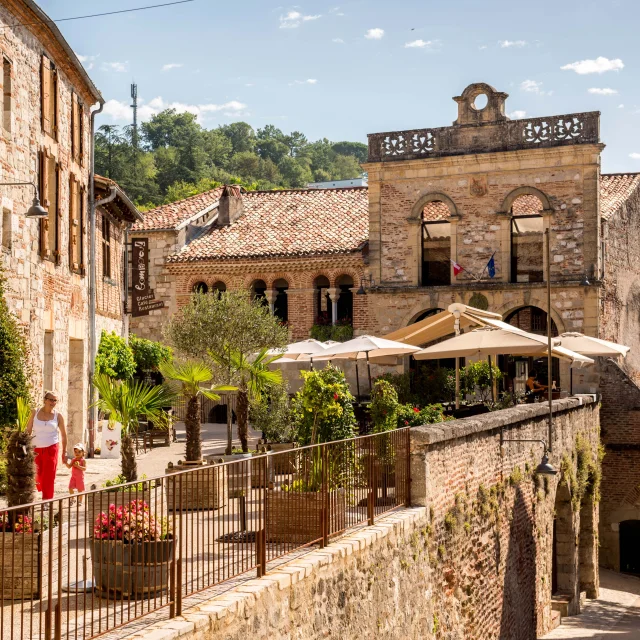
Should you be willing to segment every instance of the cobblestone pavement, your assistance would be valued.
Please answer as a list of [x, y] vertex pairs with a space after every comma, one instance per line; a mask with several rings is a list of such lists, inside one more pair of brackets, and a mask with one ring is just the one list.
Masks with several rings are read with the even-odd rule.
[[604, 570], [601, 570], [601, 577], [600, 597], [596, 600], [588, 601], [580, 615], [564, 618], [559, 628], [544, 636], [544, 640], [640, 640], [640, 579]]

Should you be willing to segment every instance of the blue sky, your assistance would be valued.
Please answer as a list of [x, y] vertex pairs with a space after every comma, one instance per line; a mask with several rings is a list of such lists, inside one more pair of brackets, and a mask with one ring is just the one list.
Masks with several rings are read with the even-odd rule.
[[[286, 131], [301, 130], [311, 139], [354, 140], [365, 142], [367, 132], [450, 125], [456, 116], [456, 105], [451, 99], [472, 82], [486, 82], [510, 94], [506, 111], [516, 118], [601, 110], [601, 139], [608, 145], [602, 157], [605, 172], [640, 171], [640, 51], [637, 27], [640, 20], [640, 3], [636, 0], [507, 2], [503, 0], [359, 0], [344, 2], [309, 1], [297, 6], [262, 0], [196, 0], [192, 3], [135, 13], [60, 23], [61, 31], [79, 55], [108, 103], [100, 123], [130, 123], [130, 82], [137, 81], [143, 119], [170, 104], [196, 112], [205, 127], [243, 119], [257, 128], [272, 123]], [[152, 4], [161, 0], [39, 0], [42, 7], [52, 19]]]

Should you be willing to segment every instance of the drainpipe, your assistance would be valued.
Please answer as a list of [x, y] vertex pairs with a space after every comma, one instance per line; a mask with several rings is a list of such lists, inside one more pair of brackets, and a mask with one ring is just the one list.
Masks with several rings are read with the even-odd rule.
[[96, 337], [96, 284], [95, 243], [96, 210], [94, 177], [95, 173], [95, 144], [94, 140], [95, 118], [103, 109], [105, 102], [101, 101], [98, 108], [92, 111], [90, 118], [90, 163], [89, 186], [89, 206], [90, 210], [89, 231], [89, 298], [88, 302], [89, 310], [88, 380], [89, 384], [89, 398], [88, 421], [89, 443], [88, 457], [92, 458], [94, 454], [95, 430], [96, 419], [95, 396], [93, 384], [93, 378], [95, 371]]

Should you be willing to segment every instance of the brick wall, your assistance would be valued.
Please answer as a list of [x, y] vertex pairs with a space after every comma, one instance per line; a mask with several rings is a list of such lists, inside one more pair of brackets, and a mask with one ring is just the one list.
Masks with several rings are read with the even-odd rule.
[[[24, 3], [10, 0], [0, 7], [0, 25], [3, 35], [0, 49], [12, 63], [11, 93], [12, 109], [10, 131], [0, 130], [0, 181], [37, 181], [37, 152], [47, 149], [60, 167], [59, 195], [60, 255], [58, 263], [41, 259], [39, 252], [39, 221], [26, 219], [23, 215], [31, 204], [33, 193], [29, 188], [2, 187], [0, 192], [3, 217], [7, 214], [2, 252], [2, 261], [8, 282], [7, 299], [10, 307], [24, 327], [28, 338], [33, 376], [34, 398], [40, 398], [43, 390], [44, 350], [44, 331], [53, 331], [53, 348], [52, 377], [54, 389], [59, 395], [59, 410], [66, 415], [69, 409], [70, 381], [69, 351], [71, 339], [82, 340], [73, 347], [84, 351], [83, 361], [87, 362], [87, 300], [88, 278], [71, 272], [69, 266], [69, 181], [72, 173], [87, 194], [90, 136], [89, 106], [93, 100], [88, 88], [79, 80], [78, 72], [62, 53], [60, 44], [48, 34], [48, 30], [36, 24], [31, 28], [12, 29], [5, 26], [24, 21], [33, 21], [33, 14], [26, 11]], [[58, 135], [56, 140], [43, 132], [41, 124], [41, 58], [45, 52], [56, 65], [58, 72]], [[71, 155], [71, 114], [72, 92], [77, 93], [84, 104], [84, 154], [81, 163], [74, 162]], [[70, 431], [70, 439], [82, 439], [83, 427], [77, 418]], [[80, 385], [82, 400], [81, 410], [73, 409], [77, 416], [86, 414], [87, 396], [86, 385]], [[85, 234], [85, 264], [88, 257], [87, 249], [88, 239]], [[70, 372], [75, 376], [79, 373], [74, 369]], [[72, 381], [71, 389], [78, 388]]]
[[601, 561], [602, 566], [616, 570], [620, 569], [619, 523], [626, 520], [640, 520], [640, 389], [628, 375], [613, 361], [605, 361], [600, 364], [602, 401], [601, 415], [602, 439], [606, 453], [603, 463], [602, 494], [600, 529]]

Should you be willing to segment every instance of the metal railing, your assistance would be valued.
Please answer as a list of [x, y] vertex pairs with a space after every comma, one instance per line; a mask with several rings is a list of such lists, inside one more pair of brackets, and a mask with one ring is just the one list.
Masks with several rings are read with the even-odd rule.
[[270, 568], [298, 551], [315, 545], [325, 546], [331, 538], [355, 526], [373, 524], [377, 516], [410, 503], [409, 428], [274, 453], [269, 452], [228, 462], [215, 461], [170, 473], [162, 477], [81, 494], [82, 504], [71, 496], [4, 510], [0, 514], [0, 628], [3, 639], [93, 639], [155, 612], [166, 617], [175, 617], [199, 598], [214, 597], [216, 590], [229, 588], [236, 581], [265, 575]]

